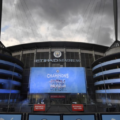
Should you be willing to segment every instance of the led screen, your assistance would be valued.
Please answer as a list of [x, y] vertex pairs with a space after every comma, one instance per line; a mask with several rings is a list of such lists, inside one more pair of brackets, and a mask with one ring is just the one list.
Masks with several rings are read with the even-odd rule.
[[0, 114], [0, 120], [21, 120], [22, 119], [22, 115], [18, 114]]
[[93, 115], [63, 115], [63, 120], [95, 120], [95, 116]]
[[32, 67], [30, 73], [30, 81], [29, 79], [30, 85], [30, 93], [86, 93], [86, 84], [85, 79], [86, 81], [85, 69], [82, 67], [65, 67], [67, 68], [59, 67], [51, 67], [47, 68], [43, 67]]
[[102, 120], [120, 120], [120, 115], [115, 114], [117, 115], [114, 114], [111, 114], [109, 115], [102, 115]]
[[60, 120], [60, 116], [58, 115], [29, 115], [29, 119], [27, 120]]

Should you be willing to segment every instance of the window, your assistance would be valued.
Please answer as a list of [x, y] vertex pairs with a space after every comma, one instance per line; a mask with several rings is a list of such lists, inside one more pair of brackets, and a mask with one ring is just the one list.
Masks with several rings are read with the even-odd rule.
[[82, 67], [91, 68], [91, 64], [93, 63], [93, 55], [91, 54], [85, 53], [81, 53], [81, 57]]
[[[49, 59], [49, 52], [37, 52], [36, 55], [36, 59]], [[35, 63], [35, 66], [38, 67], [48, 67], [49, 66], [49, 62], [38, 62], [40, 63]]]
[[23, 64], [24, 62], [24, 68], [29, 69], [31, 69], [29, 68], [34, 66], [33, 62], [34, 64], [34, 53], [29, 53], [27, 54], [23, 54], [22, 59]]
[[[66, 59], [79, 59], [79, 52], [66, 52]], [[80, 62], [66, 62], [66, 67], [80, 67]]]
[[20, 55], [14, 55], [16, 56], [12, 56], [15, 58], [19, 60], [20, 60]]
[[104, 56], [99, 55], [95, 55], [95, 60], [99, 59], [100, 58]]

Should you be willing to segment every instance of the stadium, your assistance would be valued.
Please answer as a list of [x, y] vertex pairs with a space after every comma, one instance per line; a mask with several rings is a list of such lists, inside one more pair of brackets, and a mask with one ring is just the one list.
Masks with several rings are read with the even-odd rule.
[[[91, 66], [94, 61], [104, 56], [105, 51], [109, 48], [108, 47], [99, 45], [85, 43], [75, 42], [41, 42], [37, 43], [33, 43], [18, 45], [10, 47], [7, 48], [12, 52], [12, 56], [17, 59], [23, 62], [24, 64], [23, 76], [22, 89], [21, 93], [26, 99], [26, 97], [29, 92], [29, 84], [30, 68], [33, 67], [69, 67], [85, 67], [86, 71], [86, 79], [87, 86], [86, 88], [88, 92], [89, 99], [88, 103], [89, 102], [95, 101], [95, 90], [93, 78], [92, 73], [92, 68]], [[32, 101], [35, 101], [36, 97], [36, 96], [35, 94], [29, 96]], [[81, 95], [81, 97], [86, 97], [86, 93], [85, 95]], [[56, 51], [58, 54], [55, 55]], [[85, 101], [86, 100], [83, 100], [83, 104]], [[40, 98], [38, 95], [37, 96], [38, 98]], [[75, 97], [71, 97], [71, 99], [73, 98]], [[70, 100], [73, 101], [75, 100]]]
[[[70, 41], [56, 41], [38, 42], [21, 44], [8, 47], [5, 47], [0, 40], [0, 120], [15, 120], [13, 119], [22, 120], [54, 120], [74, 120], [72, 119], [81, 120], [108, 120], [106, 119], [116, 120], [120, 119], [120, 80], [120, 41], [118, 41], [118, 31], [117, 0], [113, 0], [114, 17], [115, 27], [115, 40], [113, 44], [109, 47], [101, 45], [86, 43]], [[2, 0], [1, 0], [0, 9], [0, 15], [2, 12]], [[6, 26], [3, 31], [7, 29]], [[115, 112], [113, 113], [107, 113], [109, 112]], [[15, 6], [15, 0], [14, 3]], [[1, 29], [1, 23], [0, 26]]]

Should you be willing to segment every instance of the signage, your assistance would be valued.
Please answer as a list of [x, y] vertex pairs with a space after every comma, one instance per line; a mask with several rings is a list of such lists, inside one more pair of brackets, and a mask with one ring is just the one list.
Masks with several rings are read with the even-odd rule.
[[42, 62], [80, 62], [80, 60], [78, 59], [37, 59], [33, 62], [39, 63]]
[[72, 111], [84, 111], [84, 109], [83, 104], [72, 104]]
[[65, 95], [51, 95], [50, 98], [65, 98]]
[[53, 53], [54, 57], [59, 58], [61, 57], [62, 53], [60, 51], [56, 51]]
[[45, 111], [45, 104], [34, 104], [34, 111]]

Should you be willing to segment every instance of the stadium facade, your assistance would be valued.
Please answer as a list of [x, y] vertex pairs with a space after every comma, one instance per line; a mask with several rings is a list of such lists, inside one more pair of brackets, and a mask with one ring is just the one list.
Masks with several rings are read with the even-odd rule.
[[[75, 42], [40, 42], [38, 43], [33, 43], [18, 45], [10, 47], [7, 48], [12, 52], [12, 56], [21, 61], [24, 63], [23, 77], [22, 90], [21, 92], [24, 97], [26, 98], [29, 91], [29, 84], [30, 68], [33, 67], [85, 67], [86, 69], [87, 87], [87, 91], [88, 91], [87, 95], [88, 95], [90, 100], [88, 101], [95, 101], [95, 90], [93, 78], [92, 73], [92, 68], [91, 66], [94, 61], [104, 56], [105, 51], [109, 48], [104, 46], [98, 45], [85, 43]], [[36, 94], [29, 96], [31, 99], [35, 99], [35, 96], [37, 96], [37, 94], [35, 95]], [[72, 96], [71, 100], [73, 98]], [[56, 53], [56, 57], [55, 55]]]

